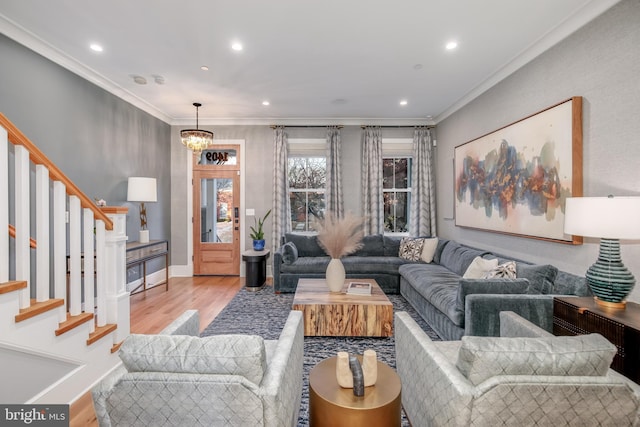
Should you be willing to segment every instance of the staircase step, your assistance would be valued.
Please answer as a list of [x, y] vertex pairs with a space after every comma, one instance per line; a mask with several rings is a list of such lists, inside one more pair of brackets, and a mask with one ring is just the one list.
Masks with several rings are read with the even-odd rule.
[[87, 340], [87, 345], [90, 345], [117, 329], [117, 324], [107, 324], [101, 327], [96, 327], [96, 330], [90, 334]]
[[113, 353], [117, 352], [120, 348], [123, 342], [124, 341], [122, 341], [118, 343], [113, 345], [111, 349], [111, 353]]
[[67, 312], [67, 320], [59, 324], [59, 328], [55, 331], [55, 335], [58, 336], [73, 329], [78, 326], [93, 319], [94, 317], [93, 313], [83, 313], [79, 315], [72, 316]]
[[31, 299], [31, 304], [29, 308], [20, 309], [19, 313], [15, 317], [15, 321], [18, 322], [34, 317], [42, 313], [52, 310], [56, 308], [64, 305], [64, 299], [50, 299], [46, 301], [37, 303], [35, 299]]
[[0, 283], [0, 294], [3, 294], [26, 288], [27, 286], [27, 282], [25, 281], [8, 281], [10, 282]]

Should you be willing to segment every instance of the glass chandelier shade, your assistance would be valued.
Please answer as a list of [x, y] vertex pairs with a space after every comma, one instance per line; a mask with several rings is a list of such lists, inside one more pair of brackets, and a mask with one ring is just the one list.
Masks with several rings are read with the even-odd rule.
[[214, 143], [213, 140], [214, 135], [212, 132], [198, 129], [198, 108], [202, 105], [199, 103], [192, 103], [196, 108], [196, 129], [185, 129], [180, 132], [182, 144], [196, 153], [200, 153]]

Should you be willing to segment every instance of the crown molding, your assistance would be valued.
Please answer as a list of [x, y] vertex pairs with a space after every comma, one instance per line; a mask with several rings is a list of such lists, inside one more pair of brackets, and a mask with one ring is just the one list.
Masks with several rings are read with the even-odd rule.
[[1, 14], [0, 15], [0, 32], [6, 36], [88, 81], [155, 117], [171, 125], [172, 119], [163, 112], [144, 100], [138, 97], [96, 71], [56, 48], [23, 27]]
[[537, 40], [514, 59], [506, 64], [496, 72], [465, 95], [440, 114], [434, 120], [436, 124], [445, 119], [506, 78], [546, 51], [613, 6], [621, 0], [592, 0], [571, 16]]
[[[279, 118], [275, 117], [265, 118], [199, 118], [199, 126], [249, 125], [264, 125], [268, 126], [272, 125], [295, 126], [334, 126], [338, 125], [349, 126], [359, 126], [363, 125], [380, 126], [407, 126], [434, 125], [433, 121], [423, 118], [361, 118], [355, 117], [351, 118], [337, 117], [315, 118]], [[195, 121], [192, 117], [188, 119], [175, 119], [169, 124], [177, 126], [193, 126]]]

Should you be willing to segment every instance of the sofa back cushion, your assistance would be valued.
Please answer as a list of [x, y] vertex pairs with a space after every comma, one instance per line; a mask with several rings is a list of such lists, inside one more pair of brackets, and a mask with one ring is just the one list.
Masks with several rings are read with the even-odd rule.
[[557, 268], [551, 265], [531, 265], [520, 262], [516, 262], [516, 276], [519, 278], [525, 278], [529, 280], [531, 287], [536, 293], [543, 294], [550, 294], [553, 290], [554, 282], [558, 272]]
[[449, 241], [443, 249], [439, 259], [439, 264], [447, 268], [460, 276], [463, 276], [465, 272], [474, 259], [475, 257], [489, 254], [489, 252], [461, 245], [454, 241]]
[[397, 257], [399, 253], [399, 249], [401, 241], [401, 237], [387, 236], [383, 236], [384, 253], [382, 254], [385, 256], [390, 256]]
[[145, 335], [133, 334], [126, 338], [119, 351], [119, 355], [124, 365], [129, 372], [159, 372], [182, 373], [239, 375], [256, 384], [260, 384], [266, 368], [266, 354], [263, 338], [255, 335], [220, 335], [201, 338], [181, 335]]
[[351, 256], [384, 256], [384, 250], [383, 237], [380, 233], [379, 234], [366, 236], [361, 240], [362, 247], [352, 254]]
[[589, 335], [531, 338], [496, 338], [464, 336], [458, 353], [457, 368], [472, 383], [476, 385], [492, 377], [502, 375], [542, 375], [565, 376], [601, 376], [606, 375], [617, 348], [600, 334], [587, 334]]
[[299, 257], [303, 257], [326, 256], [325, 252], [319, 244], [316, 236], [310, 236], [291, 233], [285, 233], [285, 242], [293, 242], [297, 249]]

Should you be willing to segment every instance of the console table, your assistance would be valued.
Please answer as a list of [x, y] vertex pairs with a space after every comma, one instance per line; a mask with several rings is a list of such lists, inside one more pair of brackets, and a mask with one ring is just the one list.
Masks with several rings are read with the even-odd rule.
[[597, 305], [592, 297], [554, 297], [553, 331], [554, 335], [573, 335], [595, 333], [601, 334], [617, 347], [617, 353], [614, 357], [611, 368], [635, 382], [640, 384], [640, 305], [632, 302], [626, 302], [626, 310], [604, 309]]
[[[132, 295], [154, 288], [163, 284], [165, 285], [165, 290], [168, 290], [169, 278], [169, 252], [168, 241], [164, 240], [153, 240], [146, 243], [134, 242], [127, 243], [126, 248], [126, 265], [127, 269], [141, 264], [143, 268], [142, 277], [142, 283], [129, 293]], [[148, 261], [160, 257], [165, 257], [165, 280], [154, 284], [147, 284], [146, 277], [146, 264]]]

